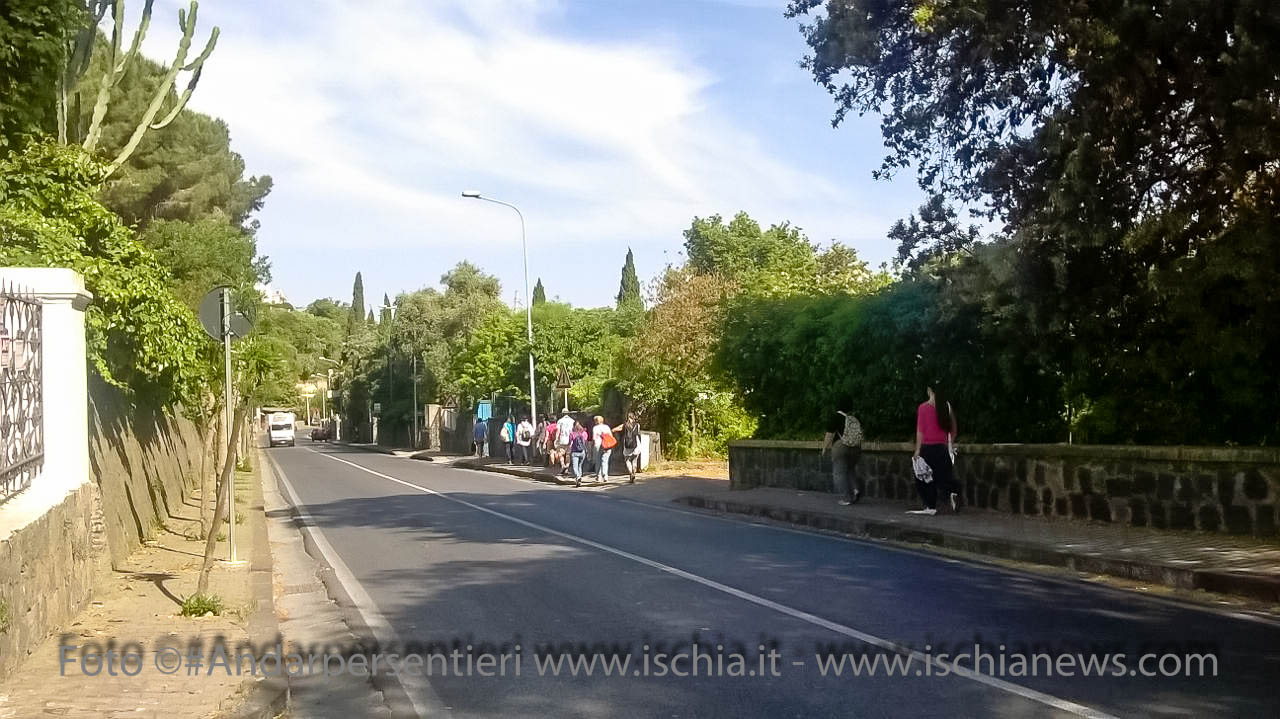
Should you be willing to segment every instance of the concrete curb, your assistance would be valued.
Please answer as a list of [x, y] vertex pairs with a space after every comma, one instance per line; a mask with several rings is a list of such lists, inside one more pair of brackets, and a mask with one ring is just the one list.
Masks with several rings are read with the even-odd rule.
[[[247, 627], [252, 641], [259, 645], [269, 636], [281, 641], [279, 624], [275, 614], [273, 584], [273, 563], [267, 531], [262, 483], [263, 472], [268, 471], [264, 454], [256, 449], [254, 459], [257, 464], [256, 480], [247, 513], [247, 524], [253, 538], [249, 563], [251, 591], [255, 606], [247, 621]], [[288, 681], [286, 677], [267, 677], [258, 679], [245, 679], [237, 695], [243, 698], [232, 708], [221, 710], [215, 715], [220, 719], [273, 719], [286, 710], [288, 699]]]
[[1111, 576], [1183, 589], [1198, 589], [1270, 602], [1280, 602], [1280, 576], [1173, 566], [1150, 561], [1102, 556], [1052, 549], [1040, 544], [903, 525], [878, 520], [707, 498], [700, 496], [687, 496], [672, 500], [689, 507], [724, 513], [761, 517], [800, 526], [855, 536], [923, 544], [988, 556]]
[[[482, 460], [468, 459], [462, 459], [452, 463], [452, 467], [499, 473], [562, 486], [574, 486], [574, 480], [560, 477], [557, 473], [546, 470], [523, 469], [518, 467], [505, 466], [495, 463], [486, 463]], [[594, 487], [616, 485], [622, 483], [618, 481], [603, 483], [587, 480], [585, 474], [582, 487]], [[621, 480], [625, 481], [626, 477], [622, 475]], [[619, 475], [610, 475], [615, 478]]]

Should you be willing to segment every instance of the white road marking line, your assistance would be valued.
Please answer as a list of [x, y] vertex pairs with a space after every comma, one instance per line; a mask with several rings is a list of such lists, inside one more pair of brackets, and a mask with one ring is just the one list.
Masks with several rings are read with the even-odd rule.
[[917, 661], [946, 670], [953, 674], [1079, 717], [1091, 719], [1119, 719], [1102, 711], [962, 667], [943, 663], [930, 656], [896, 643], [715, 581], [672, 566], [595, 541], [560, 531], [384, 474], [330, 454], [310, 449], [311, 451], [369, 474], [470, 508], [554, 536], [617, 556], [702, 585], [712, 589], [887, 651], [910, 657], [913, 662]]
[[[297, 518], [313, 540], [338, 580], [348, 593], [358, 614], [372, 631], [379, 645], [385, 647], [396, 647], [396, 635], [389, 622], [348, 567], [322, 533], [278, 463], [268, 455], [280, 487], [287, 494], [287, 498], [297, 510]], [[394, 678], [401, 684], [418, 717], [450, 717], [451, 713], [431, 687], [426, 677], [409, 672], [403, 675], [397, 673]]]

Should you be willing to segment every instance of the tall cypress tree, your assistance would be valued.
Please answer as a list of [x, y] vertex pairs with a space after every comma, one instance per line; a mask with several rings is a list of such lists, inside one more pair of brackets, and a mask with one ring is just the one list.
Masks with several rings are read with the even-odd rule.
[[629, 247], [621, 275], [620, 289], [617, 298], [617, 307], [621, 309], [626, 306], [641, 306], [643, 302], [641, 295], [640, 285], [634, 263], [633, 251]]
[[352, 304], [347, 329], [347, 334], [350, 335], [358, 329], [365, 316], [365, 307], [363, 282], [361, 273], [357, 272], [354, 282]]
[[537, 306], [546, 302], [546, 297], [545, 290], [540, 278], [539, 277], [532, 293], [532, 305]]

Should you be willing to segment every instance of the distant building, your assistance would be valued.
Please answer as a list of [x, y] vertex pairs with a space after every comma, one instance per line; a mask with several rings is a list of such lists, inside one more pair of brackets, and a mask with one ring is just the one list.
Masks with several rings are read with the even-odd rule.
[[272, 288], [269, 284], [259, 283], [254, 286], [259, 292], [264, 303], [272, 305], [289, 305], [286, 295], [282, 291]]

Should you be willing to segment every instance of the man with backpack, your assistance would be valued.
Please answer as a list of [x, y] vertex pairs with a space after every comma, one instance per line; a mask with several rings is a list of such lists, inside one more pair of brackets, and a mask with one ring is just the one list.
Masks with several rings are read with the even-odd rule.
[[837, 409], [828, 417], [821, 456], [831, 449], [834, 492], [842, 497], [837, 501], [840, 506], [848, 506], [859, 501], [863, 493], [863, 483], [857, 472], [857, 465], [860, 459], [863, 437], [863, 432], [860, 422], [852, 412], [852, 398], [843, 396], [837, 404]]

